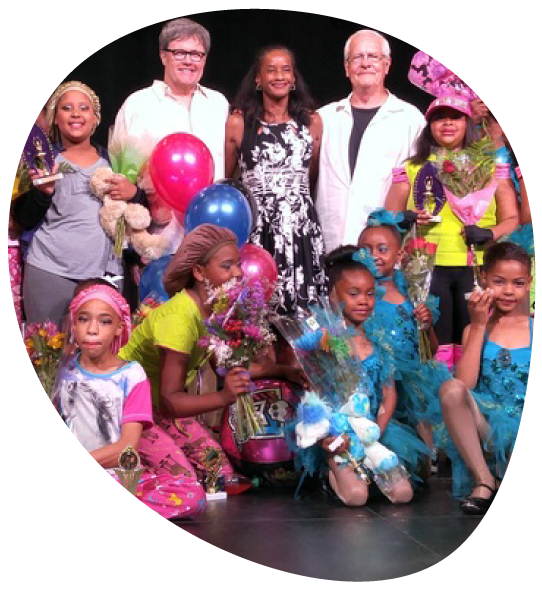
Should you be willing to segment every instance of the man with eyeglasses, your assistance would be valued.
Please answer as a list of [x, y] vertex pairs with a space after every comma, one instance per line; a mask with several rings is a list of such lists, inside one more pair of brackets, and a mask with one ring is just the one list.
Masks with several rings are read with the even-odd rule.
[[[180, 132], [191, 133], [205, 143], [214, 158], [214, 180], [224, 177], [224, 160], [225, 126], [228, 115], [229, 105], [225, 96], [200, 84], [210, 46], [210, 34], [203, 26], [187, 18], [179, 18], [164, 24], [159, 37], [160, 58], [164, 68], [164, 80], [155, 80], [151, 86], [135, 92], [128, 97], [118, 112], [109, 145], [125, 147], [129, 145], [139, 151], [144, 157], [148, 157], [157, 143], [167, 135]], [[157, 196], [153, 189], [148, 172], [137, 182], [147, 191], [153, 220], [151, 232], [167, 225], [160, 233], [171, 240], [171, 252], [176, 250], [182, 238], [182, 230], [171, 211]]]
[[344, 50], [344, 64], [346, 75], [352, 85], [352, 92], [347, 98], [327, 105], [319, 110], [323, 123], [323, 130], [316, 195], [316, 207], [322, 228], [326, 250], [330, 251], [343, 244], [355, 244], [370, 212], [383, 205], [391, 182], [392, 169], [399, 166], [411, 155], [414, 144], [425, 123], [422, 113], [414, 106], [398, 98], [386, 89], [384, 83], [391, 64], [391, 55], [388, 41], [376, 31], [359, 30], [347, 40]]

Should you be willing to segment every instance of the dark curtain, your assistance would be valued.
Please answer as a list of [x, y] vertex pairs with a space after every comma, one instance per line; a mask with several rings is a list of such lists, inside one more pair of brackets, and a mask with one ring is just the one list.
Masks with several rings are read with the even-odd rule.
[[[240, 82], [250, 66], [257, 51], [263, 46], [274, 43], [284, 44], [295, 52], [299, 68], [319, 106], [344, 97], [350, 92], [350, 85], [344, 73], [343, 60], [343, 47], [348, 36], [364, 26], [340, 19], [298, 12], [250, 9], [209, 12], [189, 16], [210, 30], [212, 44], [202, 83], [223, 93], [229, 100], [233, 99]], [[64, 78], [82, 80], [97, 92], [102, 104], [102, 122], [94, 138], [103, 145], [107, 145], [107, 132], [125, 98], [132, 92], [150, 85], [154, 79], [162, 79], [163, 69], [158, 53], [158, 36], [164, 23], [158, 23], [136, 31], [115, 41], [93, 54]], [[425, 110], [432, 98], [406, 80], [411, 58], [418, 49], [381, 31], [389, 39], [392, 55], [392, 65], [385, 84], [391, 92]]]

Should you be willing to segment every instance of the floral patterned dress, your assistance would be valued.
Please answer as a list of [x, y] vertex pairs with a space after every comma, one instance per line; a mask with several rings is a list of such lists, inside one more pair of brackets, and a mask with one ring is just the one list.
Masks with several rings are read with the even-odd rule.
[[277, 311], [281, 314], [295, 313], [299, 307], [303, 309], [320, 295], [326, 295], [327, 283], [323, 267], [324, 245], [320, 226], [309, 189], [309, 167], [314, 143], [307, 125], [300, 126], [292, 120], [285, 123], [270, 124], [259, 121], [254, 125], [246, 125], [239, 161], [243, 183], [252, 193], [258, 206], [259, 214], [250, 238], [251, 242], [264, 248], [273, 256], [277, 264], [279, 277], [276, 292], [278, 299]]

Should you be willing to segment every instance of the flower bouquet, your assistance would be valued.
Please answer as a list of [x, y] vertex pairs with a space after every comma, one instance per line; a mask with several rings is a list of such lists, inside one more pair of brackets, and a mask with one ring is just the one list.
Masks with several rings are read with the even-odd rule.
[[351, 352], [349, 341], [355, 334], [355, 330], [347, 326], [339, 309], [334, 309], [329, 302], [320, 299], [317, 304], [309, 306], [310, 312], [300, 310], [296, 317], [282, 317], [275, 319], [274, 323], [291, 346], [314, 391], [322, 395], [336, 395], [341, 403], [345, 403], [360, 384], [360, 369]]
[[435, 163], [439, 179], [447, 190], [456, 197], [461, 199], [483, 190], [490, 185], [494, 177], [495, 167], [495, 150], [492, 141], [487, 134], [480, 139], [473, 142], [470, 146], [458, 151], [454, 151], [440, 148], [435, 151], [436, 158]]
[[[215, 355], [218, 373], [224, 375], [232, 368], [240, 366], [247, 367], [262, 352], [270, 346], [275, 339], [269, 328], [268, 318], [269, 310], [264, 298], [264, 288], [260, 282], [234, 279], [215, 289], [210, 289], [211, 293], [205, 304], [212, 304], [212, 315], [205, 322], [208, 333], [197, 342], [199, 346], [207, 349]], [[243, 441], [261, 432], [261, 425], [256, 415], [251, 393], [236, 396], [236, 422], [235, 433], [237, 441]]]
[[55, 324], [51, 322], [44, 323], [35, 323], [27, 325], [25, 329], [25, 345], [33, 366], [47, 394], [51, 397], [53, 393], [57, 374], [60, 364], [65, 337], [64, 333], [59, 332]]
[[155, 294], [151, 294], [142, 301], [134, 313], [132, 314], [131, 323], [132, 330], [139, 326], [152, 310], [160, 306], [163, 302], [157, 297], [153, 295]]
[[[407, 282], [407, 296], [415, 307], [421, 304], [425, 304], [429, 295], [431, 280], [436, 258], [437, 244], [426, 241], [424, 238], [414, 236], [409, 238], [403, 246], [404, 252], [401, 262], [401, 267]], [[418, 322], [419, 351], [420, 361], [424, 363], [432, 359], [432, 355], [428, 331]]]
[[[497, 186], [495, 155], [493, 143], [488, 135], [484, 134], [482, 138], [474, 142], [469, 146], [459, 151], [452, 151], [441, 148], [435, 151], [436, 158], [435, 165], [437, 169], [437, 175], [444, 188], [446, 199], [453, 212], [464, 225], [473, 225], [482, 219], [492, 200]], [[476, 250], [475, 245], [471, 244], [468, 250], [467, 264], [474, 265], [476, 275]], [[506, 167], [501, 165], [499, 171], [499, 177], [503, 172]]]

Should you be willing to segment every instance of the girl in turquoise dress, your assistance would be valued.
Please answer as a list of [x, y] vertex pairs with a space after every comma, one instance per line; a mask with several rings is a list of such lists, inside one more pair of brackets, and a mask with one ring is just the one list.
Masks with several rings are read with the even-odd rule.
[[[327, 256], [326, 263], [332, 299], [341, 305], [344, 319], [352, 334], [348, 339], [350, 354], [347, 361], [349, 368], [353, 363], [359, 375], [359, 385], [368, 397], [368, 409], [365, 416], [379, 427], [379, 442], [394, 453], [402, 467], [393, 478], [391, 488], [385, 489], [385, 494], [393, 503], [405, 503], [411, 500], [414, 492], [409, 477], [415, 481], [422, 460], [426, 460], [430, 453], [429, 449], [409, 426], [400, 423], [393, 417], [397, 403], [397, 394], [394, 382], [394, 367], [389, 338], [380, 332], [377, 319], [373, 314], [376, 286], [375, 281], [376, 267], [372, 258], [365, 250], [359, 250], [354, 246], [342, 246]], [[343, 406], [337, 395], [326, 389], [323, 393], [324, 401], [329, 405], [331, 412], [329, 432], [308, 447], [296, 447], [296, 464], [311, 473], [318, 471], [327, 474], [331, 488], [346, 505], [363, 505], [367, 501], [369, 486], [352, 462], [348, 463], [344, 457], [349, 452], [356, 462], [363, 456], [362, 442], [344, 417], [346, 405], [351, 405], [355, 413], [357, 388], [351, 395], [347, 403]], [[315, 408], [302, 402], [295, 421], [289, 427], [294, 430], [299, 422], [308, 424], [313, 417], [308, 413]], [[321, 326], [323, 313], [313, 307], [311, 310]], [[343, 438], [342, 443], [337, 446], [339, 435]]]
[[376, 279], [383, 293], [376, 298], [373, 324], [377, 329], [374, 335], [365, 327], [369, 337], [377, 337], [378, 332], [385, 333], [392, 346], [398, 401], [396, 415], [417, 429], [419, 435], [429, 447], [433, 447], [432, 432], [429, 422], [428, 408], [431, 400], [438, 399], [439, 386], [453, 377], [443, 364], [436, 362], [420, 363], [417, 321], [428, 329], [433, 354], [438, 347], [438, 341], [433, 329], [433, 324], [438, 318], [438, 299], [429, 294], [427, 303], [415, 307], [407, 297], [406, 281], [402, 271], [395, 269], [402, 255], [401, 244], [401, 213], [396, 215], [383, 209], [376, 209], [368, 218], [367, 225], [359, 237], [358, 246], [368, 251], [374, 258], [378, 272]]
[[531, 257], [522, 247], [510, 242], [501, 242], [491, 246], [485, 253], [482, 277], [485, 290], [473, 292], [468, 303], [470, 322], [463, 334], [463, 355], [457, 366], [457, 379], [445, 383], [440, 389], [440, 400], [445, 428], [441, 424], [435, 428], [435, 439], [452, 460], [453, 492], [455, 497], [462, 498], [461, 507], [464, 512], [472, 514], [484, 514], [492, 502], [513, 450], [523, 409], [529, 370], [532, 343], [533, 319], [524, 312], [523, 305], [528, 298], [531, 281]]

